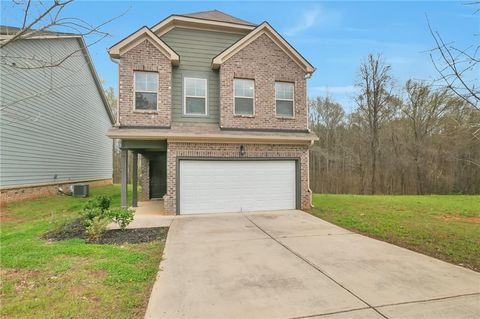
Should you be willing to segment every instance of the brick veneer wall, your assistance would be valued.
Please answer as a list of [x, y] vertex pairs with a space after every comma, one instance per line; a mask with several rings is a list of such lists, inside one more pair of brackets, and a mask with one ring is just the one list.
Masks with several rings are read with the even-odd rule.
[[60, 187], [65, 191], [70, 191], [70, 185], [78, 183], [84, 183], [89, 184], [90, 188], [92, 188], [112, 184], [112, 179], [101, 179], [103, 180], [87, 181], [81, 181], [73, 183], [64, 183], [43, 185], [22, 187], [0, 189], [0, 204], [2, 205], [14, 202], [28, 199], [32, 199], [41, 197], [58, 195], [57, 188]]
[[[171, 118], [171, 80], [172, 68], [170, 60], [163, 54], [149, 41], [145, 40], [122, 55], [120, 60], [119, 73], [119, 120], [121, 126], [170, 126]], [[134, 110], [134, 71], [150, 71], [158, 73], [157, 111]]]
[[140, 194], [139, 199], [142, 200], [149, 200], [150, 198], [150, 186], [149, 184], [150, 180], [149, 163], [149, 159], [146, 157], [140, 154], [140, 177], [139, 182], [141, 190], [140, 189]]
[[[263, 34], [224, 63], [220, 69], [220, 92], [221, 126], [234, 128], [307, 129], [308, 123], [308, 111], [306, 103], [306, 87], [305, 72], [265, 34]], [[254, 117], [246, 117], [234, 116], [233, 78], [246, 78], [255, 80], [255, 108]], [[276, 117], [275, 90], [275, 81], [294, 82], [294, 119]]]
[[[240, 158], [239, 154], [240, 144], [223, 144], [201, 143], [168, 143], [167, 158], [167, 193], [165, 197], [165, 212], [171, 214], [176, 214], [176, 173], [177, 165], [176, 160], [178, 156], [201, 157], [227, 157], [229, 158], [236, 157]], [[311, 196], [309, 189], [308, 163], [309, 157], [308, 146], [302, 145], [281, 145], [245, 144], [245, 157], [278, 158], [300, 158], [301, 184], [301, 209], [309, 209]]]

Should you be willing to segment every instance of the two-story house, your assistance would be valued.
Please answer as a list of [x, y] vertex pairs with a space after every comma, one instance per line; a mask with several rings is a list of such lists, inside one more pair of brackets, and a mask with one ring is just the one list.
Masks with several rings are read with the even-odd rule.
[[137, 205], [137, 157], [141, 156], [140, 200], [163, 199], [166, 213], [176, 214], [232, 212], [290, 209], [305, 209], [310, 207], [311, 195], [309, 188], [309, 146], [317, 137], [308, 130], [308, 115], [306, 81], [314, 71], [314, 67], [266, 22], [256, 25], [215, 10], [181, 15], [172, 15], [150, 28], [144, 26], [110, 48], [109, 55], [118, 62], [119, 82], [119, 109], [116, 126], [109, 131], [108, 136], [122, 141], [122, 205], [127, 206], [127, 156], [129, 151], [134, 152], [132, 206]]

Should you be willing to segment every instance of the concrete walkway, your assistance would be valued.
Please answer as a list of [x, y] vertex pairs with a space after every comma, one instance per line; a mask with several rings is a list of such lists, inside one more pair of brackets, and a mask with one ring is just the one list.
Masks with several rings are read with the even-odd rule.
[[[174, 216], [164, 214], [164, 206], [163, 201], [142, 201], [138, 202], [138, 207], [135, 208], [135, 212], [133, 221], [128, 225], [128, 229], [140, 228], [163, 227], [169, 227], [174, 219]], [[119, 226], [115, 223], [111, 223], [106, 227], [109, 229], [119, 229]]]
[[350, 232], [300, 211], [283, 211], [278, 212], [198, 216], [176, 216], [171, 225], [160, 271], [153, 289], [145, 318], [328, 318], [332, 319], [367, 318], [480, 318], [480, 274], [392, 245]]

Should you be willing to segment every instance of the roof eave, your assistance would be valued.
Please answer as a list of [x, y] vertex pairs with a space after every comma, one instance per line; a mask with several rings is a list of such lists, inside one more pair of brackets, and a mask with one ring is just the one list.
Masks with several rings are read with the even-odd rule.
[[180, 61], [180, 56], [171, 48], [147, 27], [145, 25], [139, 29], [115, 44], [107, 50], [111, 58], [118, 59], [122, 56], [122, 49], [138, 39], [140, 37], [145, 36], [156, 44], [161, 49], [162, 53], [168, 57], [173, 65], [178, 65]]
[[79, 44], [80, 44], [83, 55], [84, 55], [90, 70], [94, 79], [95, 84], [102, 100], [105, 109], [112, 125], [116, 124], [115, 123], [115, 119], [106, 97], [105, 94], [104, 90], [99, 77], [94, 66], [86, 45], [86, 44], [83, 39], [83, 37], [78, 37]]
[[201, 27], [217, 28], [227, 30], [234, 32], [242, 32], [251, 31], [257, 27], [254, 25], [244, 24], [229, 22], [225, 22], [200, 18], [189, 17], [180, 15], [171, 15], [169, 16], [152, 27], [151, 28], [152, 32], [160, 36], [169, 31], [172, 27], [179, 26], [186, 26], [184, 27], [192, 26]]

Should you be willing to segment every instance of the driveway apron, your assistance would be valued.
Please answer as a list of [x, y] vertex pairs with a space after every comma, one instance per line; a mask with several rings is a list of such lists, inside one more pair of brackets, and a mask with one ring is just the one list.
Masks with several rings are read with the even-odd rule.
[[161, 265], [149, 302], [145, 318], [371, 318], [452, 318], [480, 318], [480, 274], [389, 244], [350, 232], [301, 211], [277, 211], [270, 212], [235, 214], [214, 214], [194, 216], [176, 216], [171, 225]]

